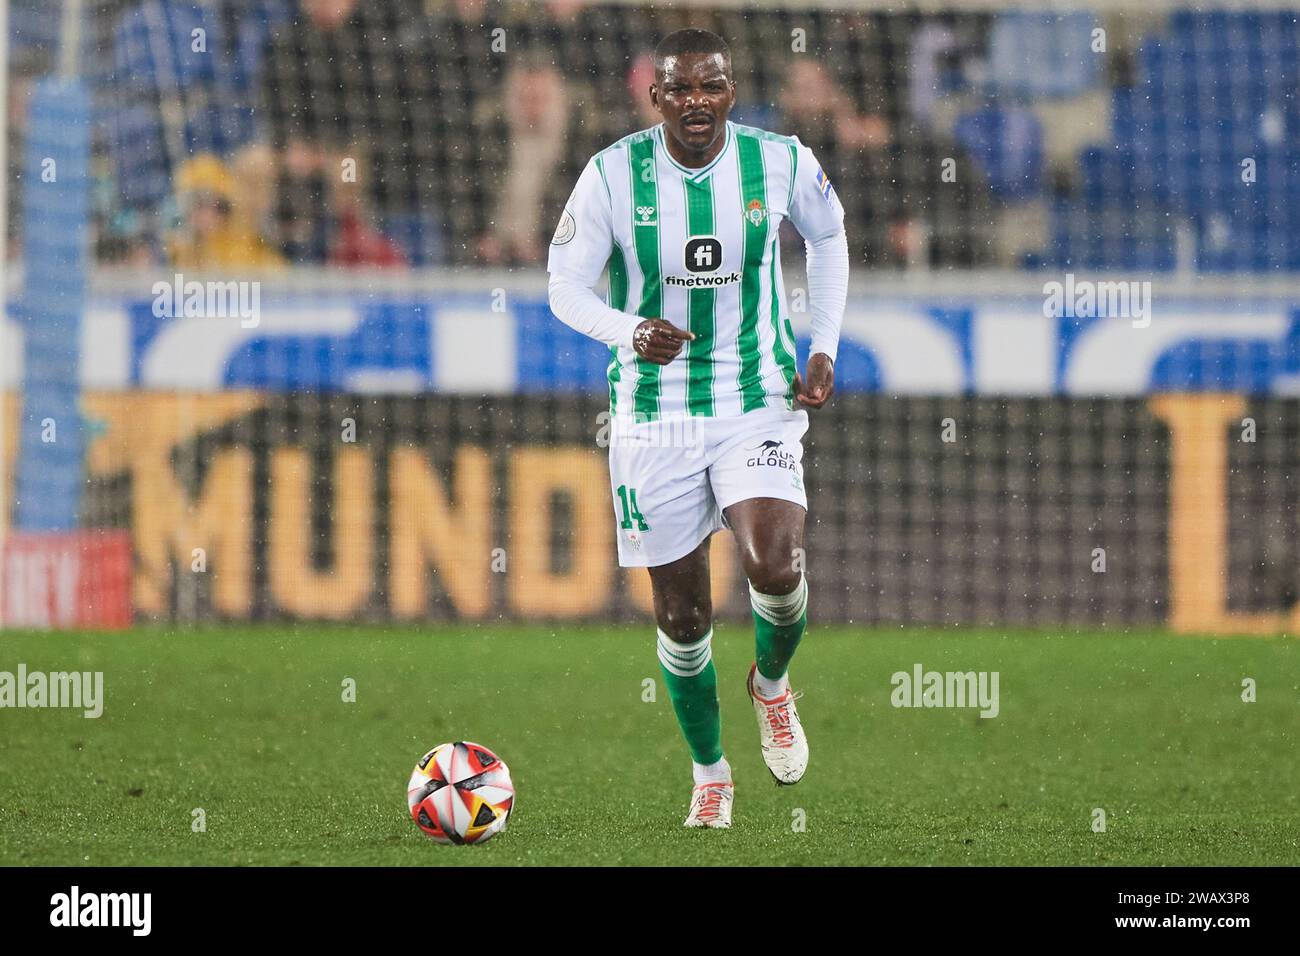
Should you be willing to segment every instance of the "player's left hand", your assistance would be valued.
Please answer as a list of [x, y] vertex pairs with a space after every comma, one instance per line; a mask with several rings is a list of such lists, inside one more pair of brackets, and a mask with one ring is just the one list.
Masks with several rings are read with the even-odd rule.
[[830, 398], [834, 389], [834, 372], [833, 361], [828, 355], [819, 352], [810, 356], [806, 371], [806, 376], [802, 377], [796, 372], [794, 383], [794, 399], [797, 405], [815, 409], [823, 407]]

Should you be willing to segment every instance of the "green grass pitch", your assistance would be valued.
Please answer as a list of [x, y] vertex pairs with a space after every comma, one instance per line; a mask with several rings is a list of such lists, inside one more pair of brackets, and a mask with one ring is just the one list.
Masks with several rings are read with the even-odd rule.
[[[0, 634], [0, 670], [104, 671], [105, 711], [98, 720], [67, 710], [0, 709], [0, 865], [398, 864], [403, 865], [585, 864], [1216, 865], [1293, 864], [1300, 858], [1300, 668], [1294, 640], [1189, 638], [1148, 633], [812, 628], [792, 671], [813, 754], [808, 774], [798, 787], [778, 788], [761, 765], [754, 716], [744, 692], [753, 634], [741, 625], [719, 625], [715, 642], [726, 748], [737, 779], [735, 826], [730, 832], [684, 831], [690, 764], [659, 676], [650, 628], [489, 624], [422, 628], [318, 626], [213, 627], [106, 634]], [[482, 847], [438, 847], [421, 834], [406, 813], [404, 786], [415, 761], [436, 742], [475, 739], [497, 750], [511, 767], [519, 796], [509, 830]], [[893, 708], [889, 677], [918, 663], [928, 670], [999, 671], [1000, 715], [982, 720], [973, 710]], [[1242, 680], [1256, 680], [1258, 701], [1242, 702]], [[356, 680], [357, 702], [342, 702], [342, 681]], [[206, 833], [190, 830], [195, 807], [206, 812]], [[1092, 832], [1093, 808], [1105, 809], [1106, 831]], [[654, 678], [658, 700], [643, 702], [644, 679]]]

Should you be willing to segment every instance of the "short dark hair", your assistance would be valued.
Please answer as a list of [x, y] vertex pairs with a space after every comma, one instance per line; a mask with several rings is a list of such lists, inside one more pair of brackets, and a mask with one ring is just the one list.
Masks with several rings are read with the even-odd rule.
[[675, 31], [663, 38], [654, 50], [654, 66], [657, 75], [662, 76], [664, 59], [668, 57], [686, 54], [722, 54], [726, 73], [729, 78], [732, 70], [731, 54], [727, 43], [719, 36], [709, 31], [697, 28], [686, 28]]

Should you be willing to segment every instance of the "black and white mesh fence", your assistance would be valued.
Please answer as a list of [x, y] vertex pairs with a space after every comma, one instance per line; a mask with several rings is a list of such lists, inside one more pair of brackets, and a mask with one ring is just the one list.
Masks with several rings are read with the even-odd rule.
[[[579, 172], [594, 151], [659, 120], [647, 100], [655, 41], [685, 24], [718, 31], [733, 49], [738, 121], [801, 137], [827, 170], [843, 203], [854, 271], [832, 409], [815, 416], [807, 442], [812, 613], [817, 620], [896, 624], [1171, 626], [1214, 631], [1288, 629], [1296, 597], [1296, 388], [1300, 372], [1300, 22], [1296, 10], [1099, 2], [1044, 14], [1006, 3], [678, 3], [456, 0], [83, 0], [70, 23], [56, 3], [11, 0], [7, 81], [8, 314], [0, 325], [0, 621], [12, 625], [163, 619], [607, 618], [645, 613], [645, 576], [618, 571], [599, 424], [607, 350], [566, 330], [547, 309], [544, 266], [550, 235]], [[802, 242], [784, 236], [791, 317], [806, 361]], [[744, 616], [738, 567], [718, 540], [719, 611]]]

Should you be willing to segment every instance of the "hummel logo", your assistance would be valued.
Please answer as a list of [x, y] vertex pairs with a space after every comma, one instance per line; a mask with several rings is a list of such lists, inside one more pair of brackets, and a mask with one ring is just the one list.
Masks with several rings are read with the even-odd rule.
[[639, 218], [636, 222], [636, 225], [651, 225], [655, 224], [655, 207], [650, 205], [636, 206], [636, 212]]

